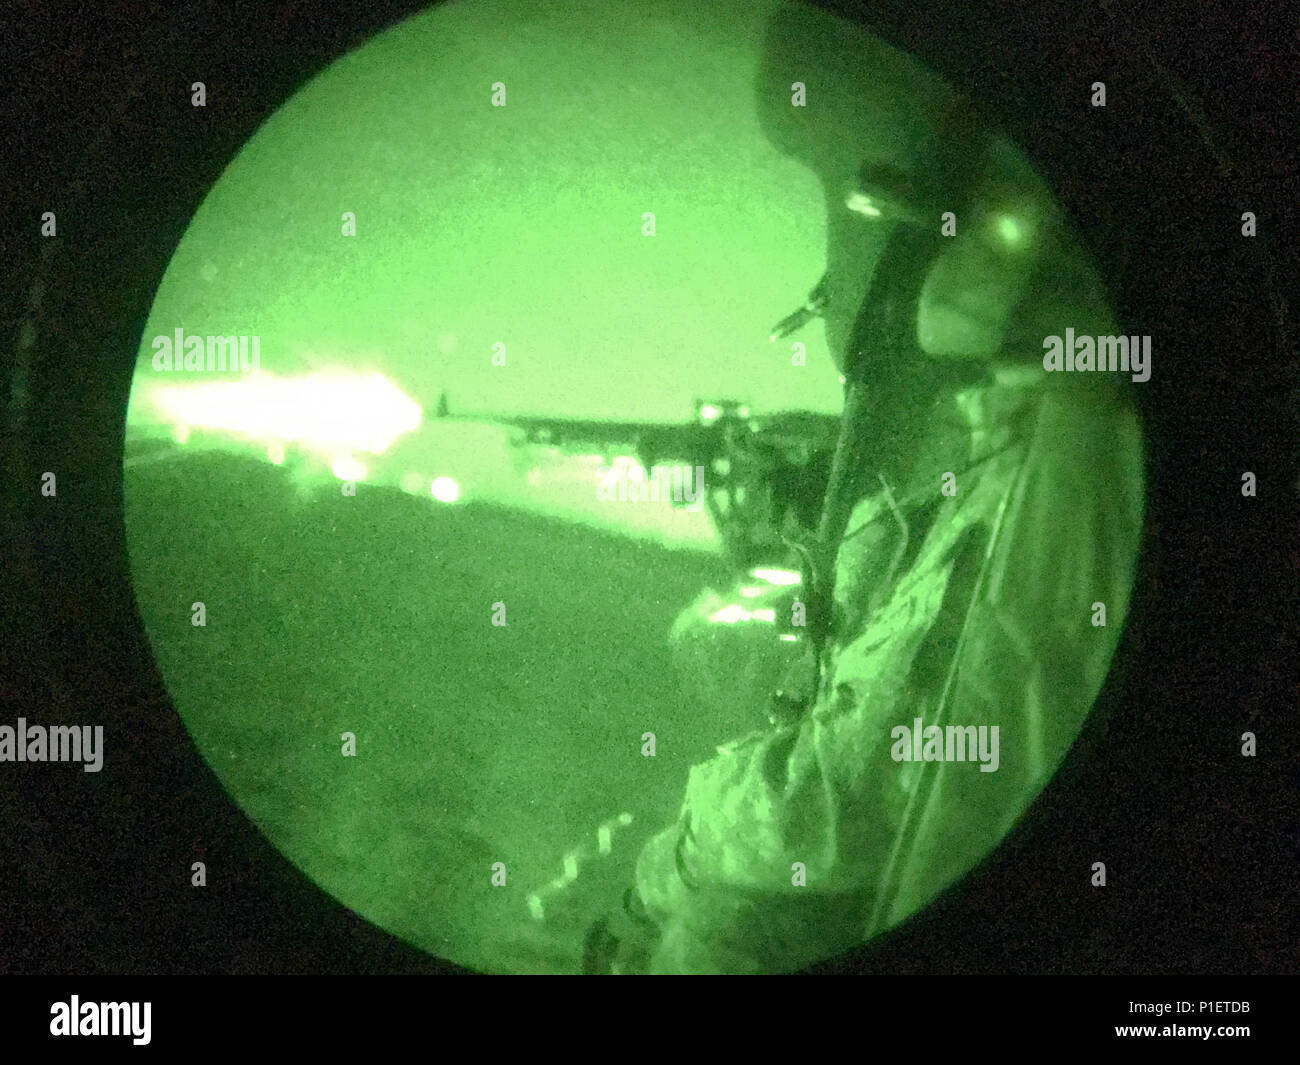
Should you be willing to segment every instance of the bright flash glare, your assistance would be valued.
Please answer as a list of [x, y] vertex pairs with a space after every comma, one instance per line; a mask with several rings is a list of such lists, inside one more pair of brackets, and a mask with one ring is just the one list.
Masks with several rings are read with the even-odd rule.
[[419, 426], [423, 415], [419, 405], [382, 374], [329, 370], [291, 378], [280, 378], [268, 373], [254, 373], [237, 380], [161, 386], [153, 395], [153, 404], [174, 423], [230, 432], [260, 440], [296, 443], [317, 450], [383, 454], [398, 436]]
[[445, 503], [451, 503], [456, 501], [460, 495], [459, 485], [452, 477], [440, 476], [433, 480], [430, 488], [431, 494], [435, 500]]
[[336, 458], [332, 464], [331, 469], [335, 477], [342, 481], [361, 481], [366, 477], [367, 469], [365, 465], [348, 455], [343, 455]]

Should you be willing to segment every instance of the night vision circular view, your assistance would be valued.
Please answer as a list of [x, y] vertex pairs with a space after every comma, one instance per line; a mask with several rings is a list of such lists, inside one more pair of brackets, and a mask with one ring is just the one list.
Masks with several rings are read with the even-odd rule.
[[380, 928], [452, 964], [486, 972], [691, 973], [795, 971], [854, 949], [917, 912], [993, 852], [1059, 768], [1103, 685], [1128, 609], [1144, 503], [1142, 434], [1129, 395], [1150, 354], [1120, 330], [1080, 236], [1022, 152], [923, 64], [831, 14], [775, 0], [462, 0], [399, 23], [329, 66], [271, 115], [210, 190], [171, 260], [144, 331], [127, 415], [126, 522], [135, 593], [160, 670], [194, 742], [236, 805], [321, 889]]

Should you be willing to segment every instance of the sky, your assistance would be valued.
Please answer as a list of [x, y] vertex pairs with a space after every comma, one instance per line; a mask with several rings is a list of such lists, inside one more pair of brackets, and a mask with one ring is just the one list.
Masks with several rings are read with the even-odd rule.
[[[589, 0], [473, 0], [434, 8], [391, 28], [327, 68], [281, 107], [239, 152], [202, 204], [169, 265], [142, 338], [137, 376], [150, 374], [151, 339], [182, 327], [187, 334], [259, 335], [262, 369], [285, 376], [333, 366], [381, 371], [430, 411], [445, 388], [453, 412], [684, 421], [698, 398], [736, 398], [755, 409], [839, 410], [841, 390], [818, 322], [782, 344], [768, 342], [769, 327], [798, 306], [823, 271], [825, 251], [823, 191], [812, 173], [768, 143], [759, 124], [753, 81], [768, 0], [655, 0], [634, 4]], [[807, 344], [807, 366], [792, 365], [792, 340]], [[505, 83], [506, 107], [490, 106], [495, 82]], [[341, 234], [345, 211], [356, 212], [356, 236]], [[643, 236], [643, 212], [654, 212], [656, 235]], [[493, 365], [493, 344], [504, 344], [505, 365]]]

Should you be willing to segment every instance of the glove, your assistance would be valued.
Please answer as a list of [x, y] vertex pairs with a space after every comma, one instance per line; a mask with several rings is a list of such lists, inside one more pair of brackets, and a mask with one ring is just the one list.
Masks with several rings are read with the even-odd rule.
[[583, 973], [589, 975], [631, 975], [644, 974], [659, 937], [659, 929], [648, 916], [635, 888], [630, 887], [624, 894], [623, 907], [591, 923], [584, 938], [583, 961]]

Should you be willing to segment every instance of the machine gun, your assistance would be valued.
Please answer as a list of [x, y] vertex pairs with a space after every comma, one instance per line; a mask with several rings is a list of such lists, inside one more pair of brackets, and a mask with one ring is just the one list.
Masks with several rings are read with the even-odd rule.
[[741, 572], [758, 565], [784, 565], [792, 561], [785, 541], [816, 530], [839, 427], [839, 415], [787, 410], [754, 416], [742, 402], [728, 399], [696, 400], [693, 420], [677, 424], [623, 422], [523, 416], [495, 416], [492, 420], [520, 429], [517, 443], [610, 453], [623, 449], [633, 452], [644, 471], [679, 463], [702, 477], [702, 495], [730, 562]]

